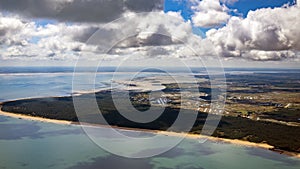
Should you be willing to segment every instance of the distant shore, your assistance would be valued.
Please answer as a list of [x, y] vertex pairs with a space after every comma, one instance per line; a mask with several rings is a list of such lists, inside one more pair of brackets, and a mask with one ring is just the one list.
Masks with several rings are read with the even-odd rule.
[[26, 115], [13, 113], [9, 112], [5, 112], [1, 110], [2, 107], [0, 106], [0, 116], [4, 116], [9, 117], [26, 120], [32, 121], [36, 121], [49, 123], [53, 123], [63, 125], [87, 125], [96, 126], [104, 128], [112, 127], [118, 129], [122, 130], [139, 131], [156, 134], [164, 135], [174, 137], [184, 137], [190, 139], [206, 139], [211, 141], [228, 143], [242, 146], [251, 147], [261, 148], [273, 151], [278, 153], [283, 154], [290, 156], [295, 157], [300, 159], [300, 153], [286, 151], [282, 150], [278, 150], [274, 148], [275, 147], [265, 143], [256, 143], [242, 140], [234, 139], [219, 138], [217, 137], [207, 136], [196, 134], [179, 133], [175, 132], [166, 131], [152, 130], [146, 129], [130, 128], [126, 127], [110, 126], [94, 124], [90, 124], [86, 123], [85, 124], [81, 124], [78, 122], [74, 122], [65, 120], [61, 120], [51, 119], [40, 117]]

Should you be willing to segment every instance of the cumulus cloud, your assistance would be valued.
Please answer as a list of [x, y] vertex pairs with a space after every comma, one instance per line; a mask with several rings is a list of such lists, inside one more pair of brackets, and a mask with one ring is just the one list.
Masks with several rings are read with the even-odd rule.
[[[191, 53], [184, 53], [185, 42], [197, 48], [197, 43], [192, 44], [191, 36], [194, 36], [191, 25], [189, 21], [184, 21], [182, 17], [177, 13], [169, 12], [170, 13], [156, 12], [145, 14], [133, 14], [129, 17], [116, 21], [108, 25], [104, 24], [80, 23], [72, 24], [60, 23], [50, 24], [43, 26], [38, 25], [28, 20], [16, 17], [0, 16], [0, 44], [2, 47], [1, 51], [2, 59], [7, 59], [19, 57], [27, 58], [64, 60], [65, 59], [75, 59], [79, 55], [88, 59], [97, 56], [99, 53], [108, 58], [118, 58], [114, 56], [136, 55], [137, 56], [147, 57], [162, 56], [184, 57], [195, 55]], [[96, 38], [94, 43], [85, 43], [95, 31], [100, 34], [101, 38]], [[107, 46], [112, 48], [107, 55], [101, 48], [114, 42], [118, 39], [118, 43]], [[197, 40], [202, 40], [198, 36]]]
[[[152, 46], [165, 46], [179, 43], [183, 43], [177, 40], [180, 39], [185, 41], [193, 34], [191, 25], [189, 21], [185, 22], [179, 14], [171, 12], [167, 13], [159, 12], [157, 13], [152, 13], [133, 15], [132, 16], [116, 22], [117, 26], [113, 26], [113, 28], [108, 28], [112, 33], [109, 38], [117, 38], [113, 36], [122, 36], [118, 39], [126, 38], [121, 42], [116, 46], [123, 47], [129, 47]], [[129, 37], [128, 32], [130, 32], [134, 35], [131, 37]], [[129, 24], [131, 26], [125, 26]], [[126, 27], [126, 29], [123, 28]]]
[[[186, 48], [182, 41], [188, 43], [196, 49], [198, 44], [189, 39], [193, 34], [192, 27], [190, 21], [186, 21], [181, 17], [180, 13], [172, 12], [167, 13], [161, 12], [137, 14], [134, 12], [148, 12], [162, 9], [163, 0], [60, 0], [0, 0], [0, 9], [10, 15], [0, 16], [0, 51], [2, 59], [20, 58], [45, 60], [50, 59], [56, 60], [75, 59], [79, 56], [91, 59], [98, 56], [99, 53], [108, 58], [119, 58], [115, 56], [126, 56], [131, 55], [145, 57], [152, 57], [156, 56], [165, 57], [169, 56], [174, 57], [186, 57], [195, 56], [195, 54]], [[60, 21], [59, 22], [42, 26], [34, 22], [33, 18], [48, 18]], [[96, 39], [96, 44], [85, 42], [96, 32], [101, 33], [101, 39]], [[103, 50], [115, 39], [120, 40], [106, 55]], [[124, 15], [128, 16], [124, 19], [116, 20], [107, 26], [106, 23]], [[128, 36], [128, 32], [133, 33]], [[196, 38], [201, 41], [200, 37]]]
[[6, 16], [0, 15], [0, 43], [1, 49], [0, 51], [2, 59], [5, 59], [21, 57], [26, 58], [45, 59], [49, 58], [54, 59], [63, 59], [67, 56], [74, 57], [79, 51], [83, 50], [85, 41], [92, 33], [96, 31], [95, 26], [91, 25], [80, 24], [68, 25], [64, 23], [54, 24], [49, 24], [45, 26], [37, 26], [34, 22], [20, 18], [16, 16]]
[[108, 22], [122, 17], [124, 13], [129, 12], [150, 12], [154, 10], [163, 10], [163, 0], [0, 0], [0, 10], [3, 11], [18, 13], [24, 16], [36, 18], [48, 18], [57, 20], [61, 21], [84, 22]]
[[195, 12], [196, 13], [192, 16], [192, 20], [195, 26], [202, 27], [207, 27], [207, 28], [219, 26], [227, 22], [227, 21], [230, 17], [231, 16], [227, 13], [229, 10], [225, 5], [221, 5], [219, 0], [203, 0], [199, 2], [198, 1], [197, 5], [192, 7], [192, 8]]
[[224, 28], [208, 30], [207, 34], [207, 38], [213, 42], [216, 47], [219, 54], [225, 57], [244, 57], [256, 60], [279, 60], [281, 59], [295, 57], [295, 51], [300, 51], [300, 30], [299, 32], [300, 22], [299, 18], [300, 14], [300, 9], [296, 6], [290, 6], [292, 7], [270, 8], [264, 8], [249, 12], [246, 18], [232, 17]]
[[0, 45], [10, 45], [15, 44], [26, 45], [28, 40], [28, 39], [32, 33], [32, 29], [33, 31], [35, 27], [35, 24], [32, 22], [25, 23], [21, 20], [17, 18], [11, 17], [3, 17], [0, 13]]
[[[193, 22], [199, 26], [206, 27], [216, 26], [228, 21], [226, 25], [221, 28], [209, 30], [206, 34], [206, 40], [193, 34], [191, 21], [186, 21], [181, 17], [180, 13], [172, 12], [165, 13], [161, 11], [159, 12], [138, 14], [130, 11], [146, 11], [155, 9], [160, 7], [156, 3], [150, 2], [143, 4], [130, 0], [122, 0], [121, 6], [123, 14], [116, 14], [115, 17], [126, 13], [126, 17], [122, 19], [116, 20], [108, 25], [104, 23], [107, 18], [96, 19], [85, 21], [87, 14], [83, 14], [82, 18], [76, 16], [67, 15], [67, 10], [64, 14], [50, 15], [53, 11], [65, 10], [71, 7], [65, 7], [64, 4], [71, 5], [74, 14], [72, 3], [87, 2], [87, 4], [105, 2], [100, 0], [95, 1], [81, 0], [40, 0], [49, 2], [49, 6], [41, 7], [41, 9], [31, 9], [27, 12], [26, 17], [20, 17], [20, 15], [0, 15], [0, 57], [3, 59], [20, 58], [46, 60], [70, 60], [79, 57], [92, 60], [101, 55], [106, 60], [129, 56], [139, 58], [151, 57], [166, 58], [182, 58], [191, 59], [195, 57], [202, 57], [213, 56], [215, 50], [221, 57], [228, 57], [245, 58], [255, 60], [279, 60], [298, 57], [300, 54], [300, 34], [299, 30], [300, 24], [298, 17], [300, 16], [300, 11], [299, 7], [267, 8], [249, 12], [246, 18], [236, 17], [230, 17], [227, 13], [228, 9], [217, 0], [192, 1], [198, 4], [195, 9], [201, 17], [207, 16], [207, 18], [196, 19], [197, 15], [193, 16]], [[0, 8], [4, 8], [8, 11], [13, 11], [18, 14], [26, 14], [21, 10], [28, 7], [29, 0], [21, 1], [19, 6], [14, 5], [15, 0], [6, 1]], [[63, 21], [69, 20], [72, 21], [84, 21], [86, 22], [58, 22], [46, 25], [39, 25], [27, 16], [56, 18], [55, 19]], [[91, 41], [90, 36], [99, 33], [100, 37]], [[227, 16], [223, 18], [215, 14], [210, 14], [214, 12], [221, 13]], [[108, 47], [114, 47], [107, 52], [103, 50]], [[106, 3], [110, 2], [112, 6], [114, 3], [109, 0], [105, 0]], [[91, 8], [90, 14], [94, 13]], [[30, 0], [30, 2], [35, 2], [35, 0]], [[150, 7], [141, 7], [142, 5]], [[118, 40], [117, 44], [114, 40]]]
[[200, 49], [199, 42], [203, 41], [201, 38], [193, 34], [192, 27], [189, 21], [184, 21], [182, 17], [177, 13], [170, 12], [166, 13], [160, 12], [158, 13], [140, 14], [114, 22], [108, 27], [104, 27], [99, 29], [89, 42], [89, 44], [95, 45], [99, 47], [108, 48], [110, 47], [107, 40], [114, 42], [117, 41], [117, 44], [110, 44], [115, 46], [109, 51], [109, 54], [120, 55], [137, 55], [150, 57], [158, 56], [187, 57], [193, 57], [197, 55], [194, 53], [182, 53], [183, 50], [188, 51], [184, 48], [190, 47]]

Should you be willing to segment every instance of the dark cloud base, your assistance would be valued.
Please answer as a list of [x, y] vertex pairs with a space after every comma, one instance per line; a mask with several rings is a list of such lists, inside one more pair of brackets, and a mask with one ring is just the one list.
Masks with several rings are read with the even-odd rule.
[[45, 18], [57, 20], [61, 21], [80, 22], [109, 22], [116, 19], [121, 17], [125, 13], [129, 11], [132, 12], [148, 12], [160, 10], [163, 10], [163, 6], [164, 2], [163, 0], [89, 0], [62, 0], [58, 1], [52, 0], [0, 0], [0, 9], [3, 11], [12, 12], [29, 17], [38, 18]]

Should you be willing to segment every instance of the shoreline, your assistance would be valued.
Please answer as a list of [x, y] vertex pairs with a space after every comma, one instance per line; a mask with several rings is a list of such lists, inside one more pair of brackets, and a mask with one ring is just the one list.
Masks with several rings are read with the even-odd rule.
[[64, 124], [69, 125], [73, 123], [71, 121], [63, 120], [47, 119], [47, 118], [32, 116], [26, 115], [13, 113], [9, 112], [5, 112], [1, 110], [2, 107], [0, 106], [0, 115], [3, 116], [14, 118], [26, 120], [31, 121], [35, 121], [51, 123], [60, 124]]
[[186, 133], [182, 133], [167, 131], [153, 130], [147, 129], [131, 128], [127, 127], [111, 126], [95, 124], [85, 123], [75, 122], [64, 120], [60, 120], [44, 118], [43, 117], [31, 116], [22, 114], [18, 114], [10, 112], [5, 112], [1, 110], [2, 106], [0, 106], [0, 116], [2, 116], [14, 118], [31, 121], [36, 121], [41, 122], [58, 124], [63, 125], [73, 125], [78, 126], [83, 125], [95, 127], [109, 128], [113, 128], [122, 130], [135, 131], [148, 132], [146, 133], [158, 134], [173, 137], [184, 137], [188, 139], [206, 139], [215, 142], [232, 144], [240, 146], [260, 148], [272, 151], [277, 153], [286, 155], [300, 159], [300, 153], [285, 151], [286, 150], [275, 149], [275, 147], [271, 145], [264, 143], [256, 143], [242, 140], [222, 138], [210, 136], [206, 136], [198, 134]]

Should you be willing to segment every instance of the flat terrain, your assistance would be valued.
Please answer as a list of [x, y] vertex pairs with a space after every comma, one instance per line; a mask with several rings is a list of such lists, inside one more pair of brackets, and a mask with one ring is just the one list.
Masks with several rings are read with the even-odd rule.
[[[257, 143], [265, 143], [275, 147], [277, 149], [300, 153], [300, 129], [299, 125], [300, 113], [300, 91], [299, 86], [300, 78], [299, 74], [271, 74], [262, 73], [258, 74], [252, 73], [253, 74], [226, 75], [227, 81], [227, 95], [225, 112], [213, 135], [220, 138], [237, 139]], [[147, 123], [139, 123], [131, 121], [124, 117], [118, 110], [114, 104], [110, 90], [102, 91], [95, 93], [96, 99], [104, 119], [99, 121], [99, 111], [87, 108], [86, 114], [76, 114], [73, 103], [73, 97], [60, 97], [38, 98], [29, 99], [6, 102], [2, 104], [2, 111], [53, 119], [77, 122], [79, 116], [81, 122], [97, 124], [108, 124], [113, 126], [134, 128], [166, 131], [175, 121], [178, 118], [179, 112], [183, 114], [185, 118], [197, 116], [190, 132], [195, 134], [200, 133], [207, 118], [208, 114], [212, 114], [211, 120], [220, 118], [221, 114], [208, 112], [211, 100], [211, 90], [220, 90], [210, 86], [208, 77], [200, 75], [196, 75], [198, 85], [191, 85], [191, 83], [185, 82], [178, 84], [168, 81], [161, 81], [162, 77], [154, 79], [144, 79], [145, 81], [162, 85], [154, 88], [163, 89], [163, 93], [157, 91], [151, 92], [144, 90], [139, 90], [140, 83], [131, 83], [119, 82], [127, 85], [131, 88], [129, 94], [130, 101], [133, 106], [142, 113], [147, 111], [151, 106], [160, 110], [164, 108], [163, 113], [154, 121]], [[94, 98], [93, 94], [86, 93], [75, 97], [87, 102]], [[171, 130], [177, 132], [185, 131], [187, 125], [183, 122], [176, 127], [172, 127]], [[126, 94], [125, 90], [112, 90], [119, 96]], [[127, 103], [121, 101], [118, 106], [126, 109]], [[198, 90], [197, 95], [192, 91]], [[179, 93], [184, 93], [184, 96]]]

